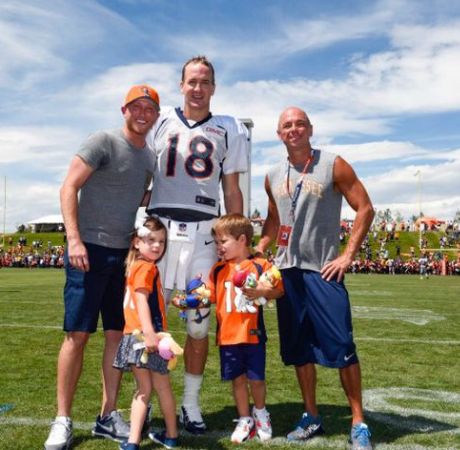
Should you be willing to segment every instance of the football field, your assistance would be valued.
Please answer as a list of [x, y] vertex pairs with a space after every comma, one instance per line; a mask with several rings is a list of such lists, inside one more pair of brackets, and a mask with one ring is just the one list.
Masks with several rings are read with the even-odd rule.
[[[362, 368], [364, 405], [375, 448], [382, 450], [460, 449], [460, 277], [436, 277], [420, 280], [418, 276], [348, 275], [346, 281], [353, 307], [354, 333]], [[62, 292], [64, 272], [52, 269], [0, 269], [0, 450], [42, 449], [55, 411], [55, 372], [56, 360], [62, 337]], [[351, 416], [335, 370], [319, 368], [317, 399], [327, 435], [307, 443], [287, 444], [285, 436], [299, 419], [303, 409], [293, 367], [283, 367], [279, 357], [276, 318], [276, 308], [265, 308], [265, 316], [269, 339], [267, 349], [267, 405], [272, 418], [274, 439], [265, 445], [255, 440], [243, 444], [246, 449], [276, 448], [346, 449]], [[212, 332], [209, 357], [202, 393], [204, 415], [210, 431], [203, 438], [180, 434], [180, 444], [183, 449], [234, 449], [229, 439], [236, 415], [229, 384], [220, 381], [218, 353]], [[118, 449], [117, 443], [92, 438], [90, 430], [100, 406], [100, 380], [99, 369], [102, 350], [102, 335], [100, 331], [91, 338], [86, 351], [84, 368], [73, 407], [74, 449]], [[127, 419], [134, 385], [131, 375], [125, 375], [118, 405]], [[176, 310], [170, 309], [169, 316], [170, 331], [181, 345], [185, 340], [184, 326]], [[183, 361], [179, 360], [178, 368], [171, 375], [179, 404], [181, 397]], [[154, 426], [161, 426], [158, 404], [154, 399]], [[160, 447], [146, 440], [141, 448], [152, 449]]]

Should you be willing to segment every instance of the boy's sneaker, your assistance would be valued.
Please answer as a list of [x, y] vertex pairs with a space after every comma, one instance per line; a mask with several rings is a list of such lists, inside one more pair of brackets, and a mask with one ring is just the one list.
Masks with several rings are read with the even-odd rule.
[[294, 430], [287, 435], [287, 441], [298, 441], [307, 440], [312, 438], [316, 436], [324, 434], [324, 430], [321, 424], [321, 419], [319, 415], [315, 417], [307, 413], [303, 413], [302, 417]]
[[272, 428], [271, 423], [270, 416], [266, 408], [256, 411], [256, 407], [253, 407], [252, 414], [255, 424], [256, 431], [258, 436], [261, 441], [266, 441], [272, 439]]
[[163, 445], [164, 448], [171, 449], [176, 448], [178, 445], [178, 438], [170, 438], [166, 436], [166, 431], [164, 430], [158, 433], [154, 433], [152, 432], [148, 435], [150, 439], [156, 443]]
[[200, 435], [205, 433], [207, 428], [204, 422], [200, 412], [199, 408], [190, 408], [186, 409], [183, 405], [181, 408], [179, 418], [180, 423], [184, 425], [185, 430], [195, 435]]
[[121, 415], [118, 411], [112, 411], [109, 415], [102, 417], [98, 415], [96, 421], [95, 425], [92, 431], [92, 435], [95, 436], [106, 438], [119, 442], [127, 441], [129, 437], [130, 427], [124, 420]]
[[133, 443], [129, 443], [126, 441], [123, 442], [119, 444], [119, 450], [140, 450], [140, 445], [138, 444]]
[[241, 417], [237, 420], [237, 424], [234, 431], [231, 436], [231, 442], [236, 443], [241, 443], [245, 441], [254, 437], [256, 433], [255, 425], [254, 420], [250, 417]]
[[59, 416], [52, 422], [49, 435], [44, 445], [45, 450], [67, 450], [69, 449], [73, 439], [72, 430], [72, 420], [68, 417], [63, 416]]
[[368, 427], [365, 423], [360, 423], [353, 426], [351, 431], [350, 440], [350, 450], [372, 450], [373, 448], [370, 440], [371, 434]]

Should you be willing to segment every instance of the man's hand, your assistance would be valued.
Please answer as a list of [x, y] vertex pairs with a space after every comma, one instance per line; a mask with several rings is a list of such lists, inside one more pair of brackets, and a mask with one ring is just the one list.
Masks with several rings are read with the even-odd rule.
[[321, 270], [321, 277], [327, 281], [331, 281], [331, 280], [336, 278], [337, 281], [341, 281], [343, 279], [346, 272], [352, 261], [347, 255], [342, 255], [330, 262], [325, 264]]
[[67, 250], [70, 264], [74, 267], [80, 270], [87, 272], [90, 268], [87, 250], [85, 246], [81, 240], [77, 239], [73, 240], [68, 240], [68, 246]]

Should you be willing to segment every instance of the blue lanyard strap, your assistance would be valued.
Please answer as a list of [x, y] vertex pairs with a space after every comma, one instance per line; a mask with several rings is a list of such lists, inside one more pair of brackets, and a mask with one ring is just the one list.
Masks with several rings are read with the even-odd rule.
[[307, 161], [302, 171], [298, 181], [295, 187], [293, 195], [291, 195], [290, 190], [290, 163], [288, 158], [287, 188], [287, 192], [291, 200], [290, 216], [293, 222], [295, 218], [295, 211], [298, 199], [299, 198], [304, 178], [308, 170], [311, 163], [314, 159], [315, 150], [313, 148], [311, 155]]

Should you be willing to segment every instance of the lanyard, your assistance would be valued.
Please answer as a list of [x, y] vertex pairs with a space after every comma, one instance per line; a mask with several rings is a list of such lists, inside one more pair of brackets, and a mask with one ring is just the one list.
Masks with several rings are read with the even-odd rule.
[[312, 161], [314, 160], [315, 151], [313, 148], [311, 155], [307, 161], [302, 171], [298, 181], [295, 187], [293, 195], [291, 195], [290, 190], [290, 163], [288, 158], [287, 185], [287, 191], [289, 196], [291, 200], [290, 217], [293, 223], [295, 219], [295, 211], [298, 199], [300, 195], [301, 190], [304, 178]]

